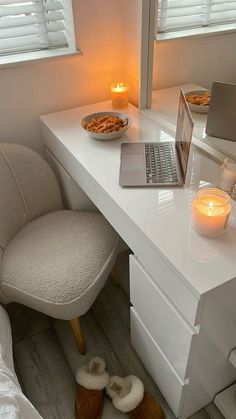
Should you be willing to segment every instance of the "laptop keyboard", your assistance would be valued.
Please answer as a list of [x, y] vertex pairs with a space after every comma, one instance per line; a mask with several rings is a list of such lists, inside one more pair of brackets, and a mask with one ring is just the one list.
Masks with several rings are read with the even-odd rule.
[[146, 143], [145, 146], [146, 168], [146, 175], [147, 183], [171, 183], [178, 182], [178, 178], [177, 171], [176, 167], [175, 154], [173, 146], [171, 142], [154, 144], [156, 143]]

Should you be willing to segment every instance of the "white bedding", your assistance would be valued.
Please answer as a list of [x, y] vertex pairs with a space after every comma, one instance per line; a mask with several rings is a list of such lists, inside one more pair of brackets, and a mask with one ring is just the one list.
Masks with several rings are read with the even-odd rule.
[[8, 316], [4, 309], [0, 305], [0, 419], [42, 419], [42, 418], [22, 392], [18, 380], [14, 371], [12, 351], [12, 341], [10, 324]]
[[9, 318], [7, 313], [0, 304], [0, 345], [2, 349], [3, 352], [4, 350], [4, 358], [8, 366], [13, 370], [14, 370], [13, 358], [12, 351], [12, 341], [11, 328]]

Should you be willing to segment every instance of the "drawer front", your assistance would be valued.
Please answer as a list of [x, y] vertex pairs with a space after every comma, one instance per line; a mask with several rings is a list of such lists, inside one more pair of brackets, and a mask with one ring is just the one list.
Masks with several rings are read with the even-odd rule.
[[143, 322], [153, 338], [174, 368], [180, 377], [184, 380], [188, 375], [188, 368], [191, 359], [190, 354], [191, 346], [197, 336], [195, 331], [184, 319], [178, 311], [164, 294], [158, 286], [149, 276], [133, 256], [130, 256], [130, 288], [131, 302]]
[[182, 402], [184, 398], [184, 394], [186, 390], [187, 384], [182, 381], [171, 366], [162, 353], [160, 349], [156, 344], [133, 308], [131, 308], [131, 341], [133, 346], [144, 364], [150, 373], [155, 382], [177, 417], [181, 414]]
[[136, 249], [133, 245], [132, 249], [137, 258], [147, 270], [153, 279], [159, 286], [192, 326], [198, 326], [200, 322], [201, 318], [203, 305], [201, 300], [196, 297], [172, 269], [157, 253], [154, 248], [150, 247], [148, 250], [143, 248], [143, 244], [141, 240], [135, 243]]

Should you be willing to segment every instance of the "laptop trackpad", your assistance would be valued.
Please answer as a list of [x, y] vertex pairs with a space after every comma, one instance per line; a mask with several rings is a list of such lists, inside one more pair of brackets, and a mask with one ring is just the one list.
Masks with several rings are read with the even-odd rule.
[[145, 169], [146, 166], [145, 163], [144, 155], [142, 154], [124, 154], [122, 157], [122, 170], [127, 171], [137, 171]]

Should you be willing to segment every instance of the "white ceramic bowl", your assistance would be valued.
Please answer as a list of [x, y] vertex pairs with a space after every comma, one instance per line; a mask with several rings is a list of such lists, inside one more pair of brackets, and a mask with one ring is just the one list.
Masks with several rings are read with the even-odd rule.
[[[131, 125], [132, 122], [130, 118], [125, 114], [118, 112], [109, 111], [105, 111], [103, 112], [98, 112], [90, 114], [85, 117], [81, 120], [81, 125], [82, 127], [87, 133], [91, 138], [99, 140], [112, 140], [121, 137], [127, 130]], [[93, 118], [103, 116], [117, 116], [126, 122], [127, 120], [127, 124], [122, 128], [118, 131], [116, 131], [105, 133], [98, 133], [91, 131], [87, 130], [85, 127], [86, 124], [90, 122]]]
[[201, 105], [193, 104], [187, 101], [188, 96], [193, 95], [201, 95], [206, 92], [210, 92], [210, 91], [206, 89], [201, 89], [203, 90], [197, 90], [186, 92], [185, 93], [185, 97], [189, 106], [190, 109], [195, 112], [204, 113], [208, 113], [209, 107], [209, 105]]

